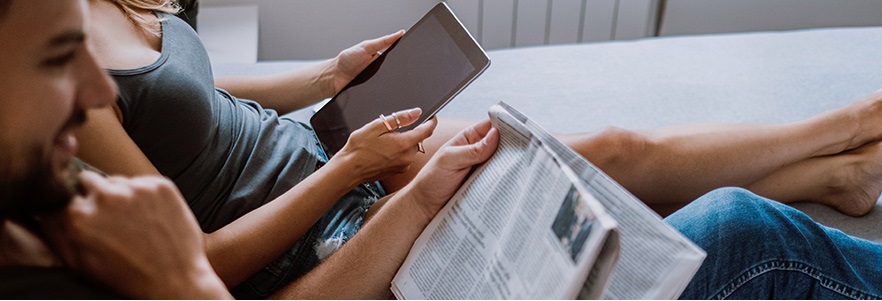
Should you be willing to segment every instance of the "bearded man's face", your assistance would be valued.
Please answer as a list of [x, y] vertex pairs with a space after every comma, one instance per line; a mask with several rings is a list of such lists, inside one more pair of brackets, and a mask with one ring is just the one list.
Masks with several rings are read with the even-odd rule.
[[107, 74], [96, 62], [94, 55], [87, 46], [86, 31], [88, 19], [88, 4], [86, 0], [0, 0], [0, 42], [0, 89], [0, 217], [14, 217], [56, 211], [70, 201], [70, 162], [78, 147], [74, 131], [85, 121], [85, 110], [110, 105], [116, 98], [115, 87]]

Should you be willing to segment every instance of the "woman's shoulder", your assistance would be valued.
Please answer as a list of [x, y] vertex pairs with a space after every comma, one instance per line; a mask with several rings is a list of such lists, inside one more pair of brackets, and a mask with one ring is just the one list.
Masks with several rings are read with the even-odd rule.
[[[121, 70], [133, 69], [149, 65], [156, 61], [161, 56], [162, 40], [161, 36], [146, 34], [140, 26], [132, 22], [127, 15], [113, 4], [105, 1], [93, 1], [90, 7], [92, 24], [88, 32], [90, 45], [96, 55], [96, 59], [103, 68]], [[149, 12], [144, 12], [142, 16], [146, 18], [157, 18], [157, 16]]]

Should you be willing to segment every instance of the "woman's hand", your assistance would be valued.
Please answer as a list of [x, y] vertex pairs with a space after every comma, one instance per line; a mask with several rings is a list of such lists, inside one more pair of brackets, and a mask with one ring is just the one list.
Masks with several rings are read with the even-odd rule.
[[[386, 123], [380, 118], [375, 120], [352, 133], [344, 147], [330, 160], [329, 165], [333, 162], [343, 162], [348, 169], [356, 173], [355, 180], [359, 183], [380, 180], [405, 171], [410, 167], [418, 151], [418, 144], [422, 141], [431, 136], [438, 122], [433, 118], [411, 130], [404, 132], [398, 132], [394, 129], [405, 127], [417, 121], [422, 112], [420, 108], [415, 108], [394, 113], [397, 119], [391, 115], [385, 117]], [[386, 122], [392, 129], [387, 128]]]
[[404, 34], [404, 29], [395, 33], [378, 38], [364, 41], [341, 52], [333, 59], [333, 79], [331, 82], [332, 93], [330, 95], [335, 95], [341, 90], [381, 54], [380, 52], [386, 50]]
[[489, 159], [496, 150], [499, 140], [498, 131], [493, 127], [489, 120], [485, 120], [475, 125], [465, 129], [455, 136], [444, 145], [437, 152], [409, 185], [402, 189], [399, 195], [410, 198], [419, 204], [424, 210], [428, 219], [432, 219], [449, 200], [460, 187], [473, 166], [484, 162]]

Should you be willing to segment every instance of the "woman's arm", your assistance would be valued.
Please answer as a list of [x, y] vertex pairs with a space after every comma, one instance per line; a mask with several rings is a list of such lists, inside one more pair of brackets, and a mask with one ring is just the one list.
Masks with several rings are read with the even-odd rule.
[[[358, 178], [354, 178], [344, 170], [347, 160], [332, 160], [328, 164], [275, 200], [247, 214], [239, 219], [212, 233], [204, 235], [206, 253], [209, 261], [224, 283], [231, 287], [239, 283], [279, 256], [299, 239], [340, 197], [360, 183]], [[111, 109], [101, 109], [88, 113], [89, 119], [80, 132], [81, 150], [81, 159], [111, 175], [138, 176], [159, 173], [124, 130]]]
[[212, 233], [205, 235], [206, 251], [209, 260], [220, 278], [230, 287], [237, 285], [270, 263], [287, 250], [326, 212], [330, 209], [337, 200], [361, 182], [350, 176], [350, 171], [345, 168], [347, 163], [342, 160], [332, 160], [323, 167], [274, 200], [252, 211], [233, 222]]
[[[218, 275], [231, 287], [243, 281], [286, 251], [341, 197], [360, 183], [376, 180], [398, 173], [408, 168], [417, 152], [416, 144], [431, 135], [436, 123], [434, 119], [410, 131], [402, 133], [388, 131], [381, 121], [377, 119], [353, 133], [344, 148], [323, 167], [281, 196], [208, 236], [207, 243], [208, 256]], [[420, 114], [419, 109], [398, 112], [403, 126], [411, 124], [417, 120]]]
[[382, 299], [391, 297], [389, 285], [395, 273], [403, 262], [413, 243], [422, 231], [458, 189], [473, 166], [487, 160], [495, 151], [498, 141], [498, 133], [487, 120], [463, 131], [441, 148], [410, 184], [391, 197], [388, 202], [354, 238], [318, 267], [279, 292], [272, 297], [287, 299]]
[[256, 101], [265, 107], [274, 109], [283, 114], [303, 108], [313, 104], [320, 100], [334, 95], [330, 83], [333, 76], [333, 60], [327, 60], [309, 66], [305, 68], [278, 74], [255, 76], [234, 76], [215, 78], [215, 85], [226, 90], [237, 97]]
[[160, 173], [128, 135], [122, 126], [122, 118], [117, 104], [108, 107], [93, 109], [86, 112], [87, 120], [81, 129], [76, 133], [81, 145], [78, 154], [79, 158], [105, 173], [112, 175], [136, 176], [149, 175], [160, 175]]
[[364, 41], [339, 53], [335, 58], [317, 63], [305, 68], [278, 74], [259, 76], [240, 76], [220, 77], [215, 80], [215, 85], [226, 90], [237, 97], [254, 100], [263, 106], [274, 109], [283, 114], [306, 107], [326, 98], [332, 97], [353, 79], [377, 57], [379, 52], [385, 50], [401, 37], [404, 32], [401, 31], [379, 38]]
[[[416, 144], [430, 136], [436, 124], [434, 119], [408, 132], [402, 133], [387, 131], [382, 122], [378, 119], [353, 133], [346, 145], [328, 164], [278, 198], [251, 212], [213, 233], [205, 235], [208, 258], [217, 273], [228, 286], [234, 286], [268, 264], [288, 249], [341, 197], [360, 183], [380, 179], [408, 168], [416, 153]], [[102, 109], [88, 113], [90, 118], [81, 130], [83, 160], [111, 174], [132, 176], [158, 173], [146, 157], [125, 132], [112, 109]], [[418, 120], [420, 110], [397, 112], [404, 126]]]

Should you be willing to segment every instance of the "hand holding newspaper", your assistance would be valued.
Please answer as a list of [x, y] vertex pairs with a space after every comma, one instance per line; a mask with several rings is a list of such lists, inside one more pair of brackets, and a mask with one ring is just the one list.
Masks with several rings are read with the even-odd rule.
[[679, 296], [699, 267], [705, 256], [704, 252], [668, 225], [654, 212], [599, 170], [527, 118], [503, 102], [490, 109], [490, 118], [500, 134], [499, 147], [493, 157], [476, 169], [450, 201], [427, 227], [417, 240], [392, 282], [392, 290], [399, 299], [575, 299], [673, 299]]

